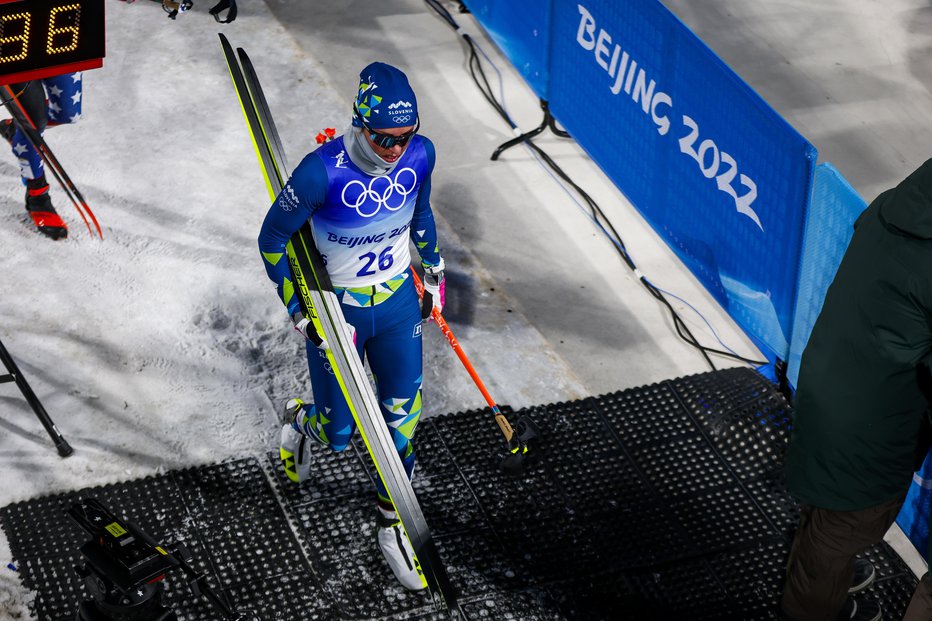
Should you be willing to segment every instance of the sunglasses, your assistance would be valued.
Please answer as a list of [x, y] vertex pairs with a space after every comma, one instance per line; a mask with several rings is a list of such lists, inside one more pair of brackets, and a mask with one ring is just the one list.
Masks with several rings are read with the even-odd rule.
[[382, 148], [391, 148], [395, 146], [403, 146], [418, 132], [418, 125], [415, 129], [398, 136], [391, 135], [378, 132], [365, 127], [373, 143]]
[[387, 149], [397, 146], [403, 146], [419, 131], [419, 118], [416, 119], [415, 127], [410, 131], [400, 135], [392, 135], [378, 132], [370, 128], [366, 123], [364, 119], [357, 109], [355, 109], [356, 115], [363, 128], [368, 134], [371, 141], [379, 147]]

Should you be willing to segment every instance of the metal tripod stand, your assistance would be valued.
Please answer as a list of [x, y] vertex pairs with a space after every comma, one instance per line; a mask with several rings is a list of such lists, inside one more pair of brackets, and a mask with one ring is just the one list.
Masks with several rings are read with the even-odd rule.
[[35, 413], [53, 441], [60, 456], [67, 457], [73, 453], [73, 449], [61, 434], [22, 374], [11, 356], [0, 340], [0, 358], [5, 368], [7, 373], [0, 376], [0, 383], [15, 382], [26, 400]]

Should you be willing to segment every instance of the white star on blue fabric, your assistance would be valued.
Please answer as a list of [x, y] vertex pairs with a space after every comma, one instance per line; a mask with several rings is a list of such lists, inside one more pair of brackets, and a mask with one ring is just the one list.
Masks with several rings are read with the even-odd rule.
[[81, 82], [82, 76], [81, 72], [78, 72], [72, 75], [73, 83]]
[[17, 156], [21, 156], [27, 152], [28, 148], [26, 144], [22, 143], [18, 143], [13, 146], [13, 150]]
[[54, 96], [55, 97], [60, 97], [63, 91], [57, 85], [53, 85], [49, 90], [50, 95]]
[[70, 116], [69, 118], [69, 122], [72, 123], [77, 122], [75, 121], [81, 117], [80, 113]]
[[74, 104], [78, 104], [81, 100], [81, 97], [82, 93], [79, 89], [71, 98]]
[[50, 101], [48, 105], [49, 109], [54, 112], [56, 113], [61, 111], [61, 109], [59, 105], [53, 101]]

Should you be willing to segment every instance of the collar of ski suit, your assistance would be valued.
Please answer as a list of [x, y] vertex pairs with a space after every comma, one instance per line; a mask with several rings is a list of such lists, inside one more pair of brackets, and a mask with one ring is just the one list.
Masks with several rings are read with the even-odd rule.
[[391, 173], [402, 159], [400, 156], [394, 163], [388, 163], [377, 155], [359, 128], [352, 126], [344, 133], [344, 144], [349, 158], [357, 167], [365, 173], [372, 176], [382, 176]]

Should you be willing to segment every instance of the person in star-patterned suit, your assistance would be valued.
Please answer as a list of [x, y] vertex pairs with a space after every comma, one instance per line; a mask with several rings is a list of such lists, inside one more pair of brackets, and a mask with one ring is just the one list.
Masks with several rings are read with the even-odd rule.
[[[77, 122], [81, 115], [82, 103], [82, 72], [76, 72], [18, 84], [10, 85], [26, 113], [42, 134], [47, 127]], [[54, 239], [67, 237], [67, 225], [58, 215], [53, 207], [41, 157], [23, 134], [16, 127], [9, 118], [0, 124], [0, 133], [11, 145], [13, 153], [18, 161], [23, 182], [26, 187], [26, 209], [40, 232]]]

